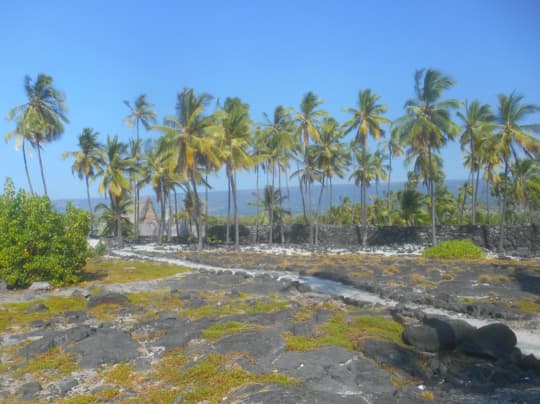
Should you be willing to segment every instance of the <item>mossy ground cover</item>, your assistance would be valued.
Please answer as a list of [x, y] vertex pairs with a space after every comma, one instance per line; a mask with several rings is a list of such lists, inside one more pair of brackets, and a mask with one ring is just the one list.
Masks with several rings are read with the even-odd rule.
[[122, 283], [136, 281], [151, 280], [171, 276], [180, 273], [189, 272], [190, 270], [184, 267], [180, 266], [154, 262], [121, 260], [117, 259], [93, 258], [88, 261], [82, 272], [83, 282], [79, 285], [83, 287], [91, 283], [93, 285], [103, 285], [115, 283]]

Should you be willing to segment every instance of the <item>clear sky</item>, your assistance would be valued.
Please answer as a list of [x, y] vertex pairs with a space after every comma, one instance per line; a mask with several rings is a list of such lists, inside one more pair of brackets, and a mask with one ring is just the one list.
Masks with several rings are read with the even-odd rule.
[[[0, 137], [15, 127], [3, 118], [10, 108], [24, 102], [23, 79], [27, 73], [34, 78], [41, 72], [54, 76], [55, 86], [66, 93], [70, 121], [61, 140], [45, 146], [43, 155], [49, 193], [52, 198], [76, 198], [85, 196], [84, 183], [71, 175], [71, 161], [60, 161], [60, 155], [67, 150], [76, 150], [77, 137], [84, 127], [91, 127], [100, 133], [103, 143], [107, 134], [118, 134], [125, 142], [136, 133], [122, 122], [128, 111], [122, 101], [146, 92], [160, 117], [173, 113], [177, 93], [184, 87], [192, 87], [198, 92], [208, 92], [222, 100], [229, 96], [238, 96], [251, 105], [252, 119], [262, 121], [262, 112], [271, 113], [278, 104], [297, 108], [304, 93], [311, 90], [325, 100], [324, 107], [341, 123], [348, 117], [341, 109], [355, 105], [359, 89], [372, 88], [389, 108], [388, 117], [392, 119], [402, 115], [405, 100], [413, 96], [413, 73], [418, 68], [433, 67], [451, 76], [459, 84], [446, 95], [463, 100], [475, 98], [495, 106], [497, 94], [516, 90], [526, 96], [526, 101], [540, 105], [540, 0], [498, 0], [316, 1], [180, 1], [94, 0], [90, 1], [26, 0], [22, 2], [4, 2], [0, 9]], [[14, 145], [0, 141], [0, 181], [10, 175], [18, 186], [26, 187], [21, 151], [14, 150]], [[448, 179], [467, 178], [458, 144], [443, 149], [444, 164]], [[34, 188], [42, 193], [37, 156], [34, 151], [30, 165]], [[239, 178], [239, 188], [255, 188], [254, 174], [242, 174]], [[392, 176], [397, 181], [407, 178], [403, 162], [398, 161]], [[225, 177], [221, 176], [212, 180], [215, 189], [226, 189]], [[157, 132], [142, 136], [157, 137]]]

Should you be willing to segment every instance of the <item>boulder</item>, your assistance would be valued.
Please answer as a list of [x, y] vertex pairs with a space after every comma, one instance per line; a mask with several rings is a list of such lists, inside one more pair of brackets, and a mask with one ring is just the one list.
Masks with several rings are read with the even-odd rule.
[[21, 349], [20, 352], [25, 355], [32, 355], [44, 353], [51, 349], [61, 345], [80, 341], [94, 334], [96, 330], [87, 325], [82, 325], [59, 331], [49, 332], [40, 339], [34, 341]]
[[477, 330], [473, 326], [462, 320], [455, 320], [444, 317], [425, 317], [423, 324], [413, 325], [406, 326], [403, 335], [404, 342], [417, 348], [423, 351], [430, 352], [449, 351], [454, 349], [465, 339], [471, 336]]
[[114, 292], [106, 292], [91, 296], [90, 297], [87, 304], [87, 308], [92, 308], [100, 305], [107, 304], [111, 304], [122, 305], [127, 304], [129, 300], [127, 296], [123, 294]]
[[488, 357], [494, 359], [507, 359], [512, 352], [517, 343], [517, 339], [515, 334], [507, 325], [500, 323], [493, 323], [480, 328], [463, 340], [459, 347], [460, 351], [469, 355]]

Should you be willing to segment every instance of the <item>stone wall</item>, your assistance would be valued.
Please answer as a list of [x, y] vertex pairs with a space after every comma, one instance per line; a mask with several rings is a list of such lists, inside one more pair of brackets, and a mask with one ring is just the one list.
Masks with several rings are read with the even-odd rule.
[[[394, 226], [370, 226], [368, 230], [368, 245], [373, 246], [414, 244], [427, 245], [431, 244], [431, 226], [404, 227]], [[497, 250], [499, 238], [499, 226], [491, 225], [443, 225], [437, 227], [437, 235], [439, 241], [458, 239], [470, 239], [478, 245], [491, 250]], [[506, 227], [505, 250], [520, 255], [538, 255], [540, 251], [540, 226], [534, 225], [515, 225]], [[359, 246], [361, 242], [361, 225], [319, 225], [319, 245], [332, 247], [349, 246]], [[241, 226], [241, 240], [242, 244], [265, 243], [269, 240], [270, 227], [266, 225], [258, 225], [258, 235], [255, 226]], [[309, 227], [305, 225], [294, 224], [285, 226], [285, 244], [307, 244], [309, 240]], [[273, 241], [278, 244], [281, 240], [281, 236], [279, 226], [274, 226], [273, 233]], [[222, 236], [224, 232], [224, 226], [214, 226], [209, 232]], [[231, 228], [231, 238], [234, 233]]]

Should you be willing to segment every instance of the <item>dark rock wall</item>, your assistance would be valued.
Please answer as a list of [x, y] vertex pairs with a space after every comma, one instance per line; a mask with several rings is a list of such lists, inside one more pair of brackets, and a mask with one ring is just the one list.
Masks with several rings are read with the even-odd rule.
[[[429, 245], [431, 241], [431, 226], [402, 227], [396, 226], [370, 226], [368, 230], [368, 245], [373, 246], [413, 244]], [[437, 236], [439, 241], [459, 239], [470, 239], [479, 246], [492, 250], [497, 249], [499, 238], [499, 225], [444, 225], [437, 227]], [[506, 226], [505, 249], [523, 255], [537, 255], [540, 251], [540, 233], [539, 225], [532, 225]], [[362, 230], [360, 225], [319, 225], [319, 245], [332, 247], [361, 245]], [[258, 225], [258, 235], [255, 226], [242, 226], [241, 237], [241, 243], [268, 242], [270, 230], [269, 225]], [[285, 226], [285, 242], [292, 244], [304, 244], [309, 243], [309, 227], [305, 225], [294, 224]], [[280, 231], [279, 226], [274, 226], [273, 233], [273, 242], [280, 243]], [[215, 233], [225, 233], [220, 231]]]

